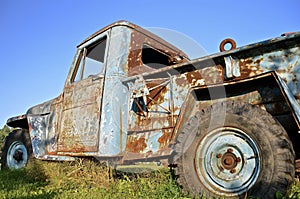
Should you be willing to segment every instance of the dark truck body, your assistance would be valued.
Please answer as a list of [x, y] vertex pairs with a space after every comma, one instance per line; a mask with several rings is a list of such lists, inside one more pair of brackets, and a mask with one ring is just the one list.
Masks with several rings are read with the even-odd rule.
[[[286, 131], [292, 143], [297, 159], [300, 154], [299, 136], [300, 118], [300, 88], [299, 84], [300, 72], [300, 33], [289, 34], [273, 39], [191, 60], [180, 50], [153, 34], [129, 22], [121, 21], [104, 28], [92, 35], [79, 45], [75, 56], [62, 93], [57, 98], [30, 108], [25, 115], [11, 118], [7, 121], [8, 126], [28, 129], [30, 136], [34, 158], [49, 160], [72, 160], [76, 157], [92, 156], [101, 159], [114, 159], [118, 165], [136, 162], [160, 162], [167, 165], [175, 164], [172, 159], [177, 137], [192, 116], [203, 109], [216, 103], [230, 101], [254, 105], [266, 111], [274, 117]], [[80, 61], [84, 55], [94, 56], [90, 46], [96, 44], [94, 49], [103, 54], [98, 60], [103, 64], [100, 73], [92, 74], [79, 73]]]

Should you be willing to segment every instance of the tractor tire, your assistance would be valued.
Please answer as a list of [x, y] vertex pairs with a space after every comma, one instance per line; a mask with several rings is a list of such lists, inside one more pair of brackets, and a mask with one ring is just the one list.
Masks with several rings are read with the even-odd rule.
[[292, 144], [285, 130], [276, 119], [266, 111], [258, 107], [248, 104], [231, 102], [227, 102], [217, 103], [200, 111], [192, 117], [178, 134], [174, 148], [175, 153], [173, 161], [174, 165], [176, 166], [174, 170], [177, 177], [177, 181], [183, 188], [183, 190], [195, 196], [235, 198], [258, 197], [267, 199], [272, 198], [279, 192], [284, 195], [289, 187], [294, 182], [295, 168], [295, 155]]
[[29, 160], [32, 156], [33, 153], [32, 150], [31, 142], [28, 130], [22, 129], [19, 129], [12, 131], [5, 139], [2, 149], [1, 164], [1, 168], [4, 169], [19, 169], [25, 167]]

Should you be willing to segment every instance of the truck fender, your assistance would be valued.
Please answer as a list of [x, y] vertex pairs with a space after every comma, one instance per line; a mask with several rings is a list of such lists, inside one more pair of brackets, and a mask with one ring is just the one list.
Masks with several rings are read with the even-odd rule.
[[40, 158], [45, 155], [46, 141], [46, 129], [47, 121], [46, 121], [49, 114], [50, 113], [46, 113], [44, 114], [37, 115], [33, 114], [26, 114], [10, 118], [7, 121], [7, 125], [14, 128], [19, 128], [28, 130], [30, 137], [30, 141], [32, 146], [33, 154], [35, 158]]
[[9, 118], [6, 123], [9, 126], [14, 128], [18, 128], [27, 129], [29, 128], [27, 120], [27, 114], [22, 114], [24, 115], [21, 115]]
[[46, 141], [47, 137], [46, 132], [47, 132], [48, 118], [49, 114], [37, 115], [29, 115], [31, 114], [27, 115], [29, 126], [29, 132], [32, 145], [33, 153], [34, 157], [37, 158], [43, 159], [43, 155], [44, 157], [46, 153], [46, 147], [47, 143]]
[[228, 101], [236, 101], [251, 104], [259, 107], [265, 110], [278, 120], [285, 129], [293, 142], [295, 151], [300, 154], [300, 147], [298, 147], [293, 140], [297, 140], [300, 136], [299, 132], [300, 126], [300, 107], [297, 101], [283, 80], [273, 71], [245, 79], [241, 79], [220, 84], [205, 86], [199, 86], [190, 88], [190, 89], [183, 105], [174, 130], [173, 139], [176, 139], [178, 132], [181, 132], [183, 128], [190, 118], [198, 112], [209, 106], [216, 103], [220, 103]]

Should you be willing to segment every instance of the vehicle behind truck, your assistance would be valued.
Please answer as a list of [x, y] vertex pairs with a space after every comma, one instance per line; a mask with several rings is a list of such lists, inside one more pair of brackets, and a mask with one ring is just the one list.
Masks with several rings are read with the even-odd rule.
[[[76, 157], [93, 157], [100, 161], [104, 160], [116, 165], [132, 165], [153, 162], [159, 165], [168, 166], [174, 170], [178, 182], [184, 190], [195, 196], [238, 198], [250, 197], [273, 198], [277, 192], [285, 193], [294, 180], [297, 159], [300, 155], [299, 135], [300, 125], [300, 88], [299, 84], [300, 72], [300, 32], [289, 33], [273, 39], [237, 48], [233, 39], [225, 39], [220, 46], [221, 52], [191, 60], [181, 50], [147, 30], [126, 21], [118, 21], [96, 32], [79, 44], [64, 85], [62, 93], [56, 98], [30, 108], [25, 114], [8, 119], [6, 124], [15, 129], [6, 138], [2, 149], [1, 168], [18, 169], [24, 167], [32, 157], [43, 160], [58, 161], [74, 161]], [[230, 50], [224, 50], [227, 44], [231, 45]]]

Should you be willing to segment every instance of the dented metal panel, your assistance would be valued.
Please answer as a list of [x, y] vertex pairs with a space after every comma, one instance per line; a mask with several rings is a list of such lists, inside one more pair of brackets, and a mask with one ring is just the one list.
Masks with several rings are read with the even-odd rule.
[[40, 158], [46, 155], [46, 141], [47, 121], [48, 116], [32, 116], [28, 115], [29, 127], [31, 142], [33, 147], [33, 153], [36, 158]]
[[51, 116], [52, 115], [28, 115], [29, 129], [33, 152], [34, 157], [38, 159], [50, 160], [61, 161], [72, 161], [76, 160], [72, 157], [68, 156], [55, 155], [51, 155], [51, 153], [57, 154], [56, 153], [57, 149], [56, 148], [56, 133], [53, 138], [51, 133], [52, 132], [48, 130], [47, 125], [50, 124], [49, 120]]
[[[286, 100], [288, 103], [291, 109], [293, 110], [292, 113], [294, 117], [296, 122], [297, 122], [298, 126], [300, 126], [300, 108], [299, 103], [295, 97], [294, 96], [291, 89], [290, 89], [282, 79], [281, 77], [278, 77], [278, 80], [280, 87], [281, 85], [282, 91], [284, 95], [287, 99]], [[298, 99], [299, 101], [299, 98]]]
[[[289, 96], [286, 100], [290, 102], [292, 107], [295, 118], [299, 125], [300, 118], [298, 109], [300, 100], [300, 88], [299, 84], [300, 78], [299, 74], [300, 66], [300, 40], [299, 33], [295, 33], [287, 37], [281, 37], [240, 48], [233, 53], [228, 56], [224, 57], [227, 71], [230, 68], [230, 64], [235, 66], [239, 68], [240, 74], [235, 78], [236, 80], [248, 78], [271, 71], [275, 71], [279, 76], [279, 83], [284, 89], [284, 93]], [[226, 71], [226, 77], [229, 81], [232, 76], [228, 76], [228, 72]], [[231, 63], [226, 62], [226, 59], [230, 59]], [[274, 95], [271, 92], [270, 95]], [[297, 103], [295, 99], [298, 101]]]
[[100, 126], [101, 131], [99, 139], [99, 156], [116, 156], [124, 150], [126, 144], [127, 130], [128, 101], [128, 88], [119, 80], [124, 77], [127, 64], [127, 59], [129, 52], [129, 46], [131, 31], [130, 29], [120, 26], [114, 27], [111, 31], [111, 40], [107, 57], [107, 65], [105, 79], [102, 107]]
[[[62, 155], [75, 155], [79, 156], [96, 155], [98, 154], [100, 130], [100, 121], [104, 83], [106, 63], [107, 50], [109, 47], [109, 29], [108, 31], [98, 35], [83, 45], [79, 47], [78, 51], [70, 71], [64, 88], [60, 120], [58, 126], [59, 132], [57, 138], [57, 154]], [[87, 77], [83, 76], [86, 70], [85, 66], [98, 69], [96, 70], [86, 71]], [[99, 45], [103, 42], [104, 45]], [[93, 45], [94, 42], [98, 45]]]
[[[285, 49], [283, 48], [279, 48], [274, 51], [265, 53], [252, 56], [248, 55], [247, 57], [240, 58], [236, 57], [231, 58], [232, 62], [239, 67], [241, 72], [240, 77], [245, 78], [257, 75], [265, 72], [272, 71], [276, 71], [279, 75], [285, 81], [296, 98], [299, 99], [300, 97], [300, 87], [298, 83], [300, 79], [299, 73], [300, 67], [299, 59], [300, 61], [300, 46], [296, 46], [294, 47]], [[227, 79], [233, 77], [227, 75]], [[226, 60], [229, 57], [225, 57]]]
[[[182, 63], [187, 61], [188, 60], [187, 55], [186, 55], [182, 52], [170, 44], [168, 44], [164, 41], [161, 39], [159, 39], [153, 35], [149, 36], [145, 34], [147, 34], [147, 32], [140, 30], [133, 30], [131, 37], [129, 52], [127, 74], [128, 72], [128, 76], [130, 76], [140, 74], [147, 72], [157, 71], [157, 69], [143, 63], [143, 50], [147, 49], [148, 48], [153, 48], [156, 50], [169, 57], [169, 65], [172, 65], [177, 62]], [[176, 60], [176, 57], [179, 57], [179, 60]], [[158, 65], [161, 63], [156, 63], [152, 63]], [[162, 64], [161, 68], [165, 67]]]
[[[122, 80], [130, 86], [134, 88], [142, 78], [146, 85], [140, 89], [144, 94], [140, 99], [131, 94], [130, 107], [136, 106], [135, 110], [131, 109], [129, 113], [129, 128], [126, 149], [131, 154], [127, 156], [128, 159], [149, 158], [160, 155], [166, 146], [171, 143], [174, 136], [180, 127], [188, 117], [216, 100], [233, 100], [242, 101], [260, 106], [267, 110], [279, 119], [287, 127], [289, 123], [293, 123], [291, 115], [297, 115], [294, 121], [298, 121], [298, 110], [294, 109], [286, 102], [292, 99], [285, 99], [278, 86], [267, 87], [259, 84], [255, 77], [270, 71], [276, 71], [288, 84], [291, 90], [295, 90], [298, 83], [298, 79], [294, 79], [294, 85], [288, 76], [296, 74], [297, 68], [299, 68], [299, 43], [293, 41], [287, 42], [285, 38], [269, 41], [257, 46], [252, 45], [228, 52], [221, 53], [180, 64], [168, 66], [158, 69], [152, 71], [147, 68], [145, 69], [138, 67], [137, 73], [142, 75]], [[209, 99], [191, 103], [187, 103], [191, 112], [181, 117], [179, 114], [184, 111], [182, 107], [187, 97], [189, 90], [194, 87], [205, 87], [211, 85], [219, 85], [217, 90], [209, 90], [204, 95]], [[262, 90], [244, 91], [242, 86], [239, 88], [234, 88], [238, 92], [230, 97], [228, 92], [225, 88], [226, 82], [239, 82], [243, 79], [249, 82], [247, 88], [263, 88]], [[167, 145], [159, 145], [158, 142], [162, 140], [166, 138]], [[168, 129], [171, 133], [163, 134], [162, 129]], [[142, 55], [132, 53], [131, 56], [138, 57]], [[158, 100], [152, 100], [154, 95]], [[300, 94], [297, 90], [294, 95]], [[268, 100], [266, 96], [273, 97]], [[149, 92], [143, 92], [145, 88]], [[152, 90], [157, 90], [156, 92], [151, 93]], [[281, 84], [275, 82], [276, 85]]]
[[102, 101], [103, 79], [104, 78], [100, 78], [94, 82], [93, 77], [75, 83], [65, 88], [64, 99], [61, 122], [60, 130], [60, 134], [58, 138], [58, 151], [63, 152], [78, 152], [97, 151], [98, 149], [99, 124], [100, 116], [100, 109]]

